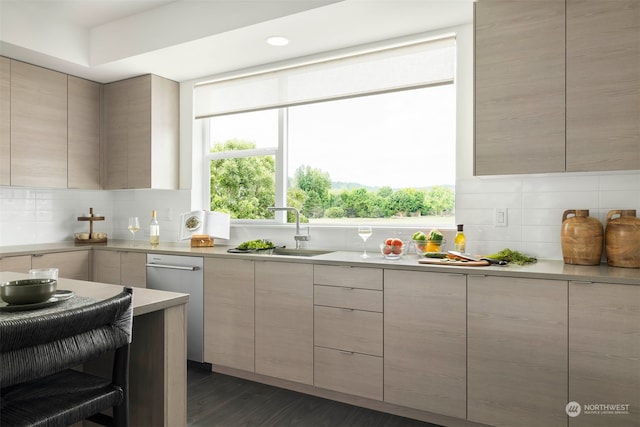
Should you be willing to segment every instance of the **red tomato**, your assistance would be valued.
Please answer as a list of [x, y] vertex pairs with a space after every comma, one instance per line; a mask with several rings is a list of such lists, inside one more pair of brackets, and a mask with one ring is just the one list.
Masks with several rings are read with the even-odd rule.
[[401, 254], [402, 251], [402, 247], [400, 246], [394, 245], [392, 248], [393, 253], [396, 254]]
[[393, 239], [389, 238], [385, 240], [385, 245], [392, 246], [393, 243]]
[[397, 246], [402, 247], [403, 245], [403, 244], [402, 240], [398, 239], [393, 239], [391, 245], [393, 246]]
[[383, 248], [383, 254], [388, 255], [392, 252], [392, 250], [390, 246], [386, 245]]

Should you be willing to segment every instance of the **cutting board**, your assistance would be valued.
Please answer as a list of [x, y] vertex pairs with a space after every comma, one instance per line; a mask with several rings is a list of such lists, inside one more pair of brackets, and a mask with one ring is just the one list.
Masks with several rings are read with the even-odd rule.
[[417, 260], [419, 264], [441, 265], [459, 266], [474, 267], [481, 267], [491, 265], [488, 261], [483, 260], [479, 261], [466, 261], [447, 259], [429, 258]]

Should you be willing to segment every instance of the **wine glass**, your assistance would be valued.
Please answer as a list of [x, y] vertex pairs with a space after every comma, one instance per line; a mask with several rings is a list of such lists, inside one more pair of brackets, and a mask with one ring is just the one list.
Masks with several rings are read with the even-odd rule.
[[366, 251], [366, 242], [368, 238], [372, 235], [372, 227], [370, 226], [359, 226], [357, 231], [359, 236], [360, 236], [363, 241], [363, 254], [360, 256], [365, 259], [369, 257]]
[[132, 246], [136, 245], [135, 244], [135, 234], [140, 228], [139, 220], [138, 217], [130, 217], [129, 219], [128, 226], [128, 230], [131, 232], [132, 236]]

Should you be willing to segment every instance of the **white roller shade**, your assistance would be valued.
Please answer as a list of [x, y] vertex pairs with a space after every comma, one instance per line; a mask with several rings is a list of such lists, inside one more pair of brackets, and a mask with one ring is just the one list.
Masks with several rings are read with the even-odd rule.
[[401, 46], [315, 63], [247, 76], [203, 83], [196, 86], [194, 97], [196, 119], [225, 114], [301, 104], [326, 100], [394, 90], [453, 82], [455, 70], [455, 37], [446, 37], [441, 39]]

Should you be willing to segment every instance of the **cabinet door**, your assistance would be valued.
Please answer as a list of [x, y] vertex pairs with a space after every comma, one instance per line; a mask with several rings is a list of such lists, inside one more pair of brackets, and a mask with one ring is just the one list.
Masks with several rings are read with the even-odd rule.
[[10, 60], [4, 57], [0, 57], [0, 185], [10, 185], [10, 167], [11, 163], [10, 152], [10, 110], [11, 106], [10, 95]]
[[253, 261], [245, 260], [210, 258], [204, 258], [204, 361], [218, 365], [254, 372], [254, 337], [255, 333], [254, 312], [254, 268]]
[[68, 188], [93, 189], [100, 189], [100, 140], [101, 84], [74, 77], [69, 75], [68, 80]]
[[94, 250], [93, 253], [93, 281], [105, 283], [120, 284], [120, 253], [116, 251]]
[[8, 257], [0, 258], [0, 271], [8, 271], [22, 273], [28, 273], [31, 268], [31, 255], [24, 255], [20, 256], [12, 256]]
[[567, 282], [550, 280], [481, 276], [468, 276], [468, 420], [498, 426], [567, 426], [567, 415], [564, 410], [567, 403], [568, 311]]
[[274, 262], [255, 262], [255, 372], [261, 374], [312, 385], [313, 383], [313, 266], [309, 264]]
[[[584, 427], [598, 426], [607, 427], [640, 426], [640, 286], [618, 285], [603, 283], [569, 283], [569, 401], [574, 401], [582, 405], [582, 412], [576, 417], [569, 418], [569, 425]], [[619, 414], [604, 414], [590, 411], [583, 405], [593, 403], [629, 405]]]
[[146, 253], [134, 252], [119, 252], [120, 258], [120, 284], [127, 286], [142, 287], [146, 287]]
[[128, 135], [127, 148], [127, 188], [151, 188], [152, 157], [152, 98], [151, 75], [147, 75], [127, 80], [127, 131]]
[[633, 0], [604, 1], [600, 0], [567, 0], [567, 171], [627, 170], [640, 169], [640, 2]]
[[89, 281], [89, 250], [82, 250], [80, 251], [58, 252], [39, 255], [34, 255], [32, 259], [32, 268], [59, 268], [59, 277]]
[[550, 172], [565, 171], [565, 2], [556, 0], [479, 0], [475, 3], [475, 175]]
[[466, 281], [464, 275], [392, 270], [384, 270], [384, 400], [390, 403], [465, 419], [466, 413]]
[[21, 186], [67, 188], [67, 75], [13, 60], [11, 60], [11, 140], [11, 186]]
[[109, 189], [126, 189], [128, 182], [128, 107], [128, 100], [129, 80], [106, 84], [104, 88], [105, 118], [105, 171], [104, 188]]

